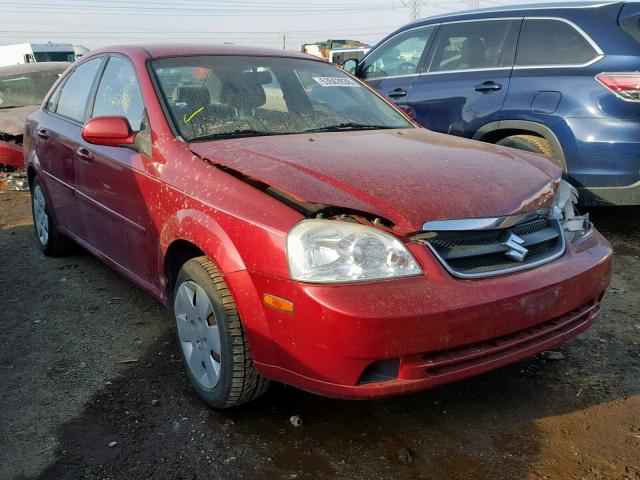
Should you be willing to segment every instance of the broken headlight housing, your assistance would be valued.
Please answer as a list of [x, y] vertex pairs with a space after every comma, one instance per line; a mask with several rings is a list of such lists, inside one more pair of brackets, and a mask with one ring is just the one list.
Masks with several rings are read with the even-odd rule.
[[577, 240], [587, 234], [591, 229], [591, 225], [588, 214], [584, 215], [578, 215], [575, 206], [578, 199], [578, 192], [571, 184], [562, 179], [555, 193], [552, 211], [552, 216], [560, 221], [566, 240], [570, 242]]
[[420, 275], [422, 271], [414, 258], [401, 241], [392, 235], [377, 229], [356, 223], [319, 219], [315, 220], [305, 220], [295, 225], [289, 233], [287, 240], [287, 253], [290, 272], [294, 280], [317, 283], [340, 283], [373, 280]]

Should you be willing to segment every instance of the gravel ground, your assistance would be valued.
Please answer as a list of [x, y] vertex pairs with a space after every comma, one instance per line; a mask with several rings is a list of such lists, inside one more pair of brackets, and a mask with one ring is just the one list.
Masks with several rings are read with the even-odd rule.
[[[82, 250], [63, 258], [45, 258], [37, 249], [31, 223], [28, 193], [4, 192], [0, 194], [0, 322], [0, 478], [84, 479], [170, 478], [273, 479], [542, 479], [640, 479], [640, 240], [640, 208], [594, 209], [591, 216], [615, 247], [616, 255], [612, 286], [605, 297], [602, 318], [591, 330], [559, 348], [563, 358], [554, 361], [537, 357], [476, 378], [431, 391], [381, 401], [349, 402], [321, 398], [289, 387], [274, 385], [261, 401], [232, 411], [218, 412], [206, 408], [192, 392], [179, 359], [171, 319], [159, 303]], [[291, 415], [302, 415], [304, 425], [296, 428], [288, 422]]]

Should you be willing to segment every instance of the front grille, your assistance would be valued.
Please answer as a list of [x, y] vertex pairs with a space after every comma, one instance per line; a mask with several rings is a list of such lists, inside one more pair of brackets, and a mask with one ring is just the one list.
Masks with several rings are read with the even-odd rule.
[[[559, 257], [564, 251], [564, 237], [558, 220], [545, 217], [526, 221], [506, 228], [498, 228], [481, 230], [431, 231], [424, 241], [435, 254], [444, 267], [453, 275], [464, 278], [474, 278], [499, 275], [537, 266]], [[523, 247], [527, 250], [523, 259], [517, 258], [520, 251], [519, 246]]]

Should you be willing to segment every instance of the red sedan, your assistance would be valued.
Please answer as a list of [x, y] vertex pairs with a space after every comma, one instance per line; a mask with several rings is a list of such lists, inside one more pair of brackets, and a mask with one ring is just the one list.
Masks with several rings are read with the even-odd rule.
[[39, 110], [28, 117], [25, 146], [37, 238], [45, 254], [58, 255], [72, 239], [166, 304], [174, 313], [179, 344], [190, 379], [199, 395], [211, 406], [225, 408], [254, 399], [264, 393], [270, 378], [324, 395], [346, 398], [378, 397], [420, 390], [487, 371], [547, 349], [583, 331], [594, 322], [611, 275], [611, 247], [586, 219], [575, 212], [573, 188], [561, 179], [561, 169], [542, 156], [429, 132], [419, 127], [385, 99], [348, 74], [320, 60], [298, 53], [228, 46], [209, 47], [135, 46], [94, 51], [72, 67], [54, 86]]

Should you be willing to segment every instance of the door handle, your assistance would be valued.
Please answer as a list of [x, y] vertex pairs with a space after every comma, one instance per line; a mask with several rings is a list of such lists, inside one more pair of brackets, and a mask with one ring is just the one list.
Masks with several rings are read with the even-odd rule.
[[501, 84], [493, 82], [494, 81], [487, 81], [485, 82], [475, 86], [473, 90], [480, 92], [488, 92], [501, 90], [502, 86]]
[[38, 128], [37, 131], [37, 135], [42, 138], [45, 139], [46, 139], [49, 137], [47, 129], [43, 128]]
[[75, 152], [78, 158], [85, 161], [92, 161], [93, 159], [93, 155], [87, 148], [83, 147], [79, 147]]
[[388, 97], [393, 98], [400, 98], [405, 96], [409, 93], [407, 91], [402, 89], [403, 88], [396, 88], [387, 94]]

